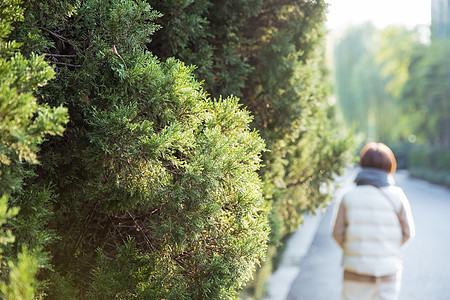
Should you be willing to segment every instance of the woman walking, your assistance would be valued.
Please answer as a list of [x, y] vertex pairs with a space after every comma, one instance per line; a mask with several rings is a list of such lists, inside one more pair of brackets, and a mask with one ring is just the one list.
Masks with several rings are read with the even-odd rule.
[[343, 266], [344, 270], [343, 299], [348, 300], [393, 300], [398, 299], [400, 288], [402, 268], [402, 262], [401, 251], [407, 242], [413, 240], [415, 232], [414, 224], [408, 199], [401, 188], [394, 185], [392, 174], [396, 169], [396, 161], [393, 153], [387, 146], [381, 143], [368, 143], [362, 150], [360, 156], [360, 165], [361, 169], [355, 180], [356, 186], [346, 192], [337, 204], [334, 212], [333, 235], [335, 240], [343, 250]]

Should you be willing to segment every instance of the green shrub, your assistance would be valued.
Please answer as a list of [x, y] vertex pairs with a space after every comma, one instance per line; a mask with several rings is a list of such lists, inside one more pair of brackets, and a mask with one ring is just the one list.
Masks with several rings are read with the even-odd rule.
[[[324, 1], [192, 1], [95, 0], [81, 1], [38, 0], [25, 2], [25, 20], [11, 35], [23, 44], [22, 51], [27, 57], [39, 52], [55, 67], [56, 77], [47, 86], [34, 90], [40, 101], [55, 107], [66, 106], [71, 116], [63, 137], [50, 138], [41, 145], [40, 165], [26, 170], [38, 176], [25, 178], [26, 189], [17, 203], [28, 204], [27, 213], [42, 205], [42, 211], [33, 219], [25, 215], [17, 220], [17, 228], [42, 231], [42, 240], [24, 233], [19, 238], [44, 245], [52, 259], [40, 275], [47, 297], [82, 298], [201, 298], [222, 299], [234, 297], [251, 276], [255, 267], [266, 255], [269, 227], [266, 215], [270, 213], [271, 230], [269, 258], [274, 255], [283, 238], [298, 227], [304, 213], [325, 206], [330, 198], [328, 187], [345, 164], [349, 138], [340, 134], [328, 117], [326, 71], [323, 65], [322, 39], [326, 5]], [[239, 100], [231, 94], [243, 96]]]
[[411, 175], [431, 182], [437, 184], [448, 186], [450, 186], [450, 155], [447, 149], [435, 148], [427, 149], [421, 148], [423, 149], [417, 149], [412, 152], [410, 156], [410, 165], [409, 170]]
[[[81, 298], [196, 299], [226, 299], [236, 296], [265, 255], [269, 230], [267, 220], [268, 204], [263, 201], [261, 181], [257, 173], [265, 146], [259, 134], [250, 128], [252, 118], [235, 97], [210, 99], [192, 73], [194, 68], [172, 58], [161, 61], [146, 49], [153, 32], [160, 28], [154, 21], [161, 16], [144, 1], [123, 0], [97, 1], [82, 1], [75, 14], [73, 7], [55, 3], [66, 17], [47, 19], [45, 0], [29, 7], [26, 17], [35, 22], [34, 26], [43, 28], [36, 39], [43, 41], [39, 50], [57, 67], [57, 78], [37, 92], [53, 106], [65, 105], [71, 115], [64, 137], [50, 138], [42, 146], [40, 157], [41, 164], [32, 170], [39, 176], [26, 181], [29, 186], [52, 187], [50, 201], [31, 201], [25, 213], [41, 202], [41, 224], [47, 224], [43, 233], [58, 236], [45, 248], [52, 255], [51, 266], [40, 275], [46, 282], [45, 291], [49, 297]], [[38, 228], [25, 216], [17, 222], [17, 228]], [[23, 38], [29, 22], [14, 33]]]
[[448, 150], [441, 150], [437, 153], [436, 158], [436, 168], [439, 170], [446, 171], [450, 172], [450, 150], [446, 149]]
[[61, 107], [51, 108], [45, 103], [39, 104], [34, 92], [54, 76], [54, 72], [44, 60], [43, 56], [31, 55], [27, 58], [18, 52], [20, 44], [13, 40], [7, 40], [12, 28], [13, 21], [17, 24], [23, 19], [23, 9], [20, 5], [21, 1], [8, 0], [0, 2], [0, 188], [0, 299], [21, 300], [38, 298], [40, 284], [35, 280], [39, 269], [46, 268], [49, 257], [43, 249], [49, 236], [45, 232], [40, 230], [44, 225], [42, 215], [46, 215], [46, 209], [38, 204], [41, 199], [49, 199], [44, 196], [40, 198], [33, 195], [29, 197], [27, 202], [22, 202], [26, 187], [23, 182], [34, 174], [28, 170], [27, 166], [38, 163], [37, 153], [40, 145], [49, 135], [60, 135], [64, 130], [63, 126], [67, 121], [67, 110]]
[[429, 153], [427, 150], [421, 150], [416, 150], [411, 152], [409, 158], [409, 164], [410, 168], [417, 168], [417, 167], [421, 168], [428, 167], [430, 166]]

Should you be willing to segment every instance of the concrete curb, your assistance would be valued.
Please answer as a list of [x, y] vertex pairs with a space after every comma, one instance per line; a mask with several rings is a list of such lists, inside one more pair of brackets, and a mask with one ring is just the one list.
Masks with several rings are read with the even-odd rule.
[[291, 288], [292, 283], [298, 275], [300, 271], [300, 264], [303, 258], [308, 252], [313, 241], [322, 217], [322, 213], [319, 212], [315, 215], [306, 215], [304, 222], [288, 241], [286, 250], [283, 255], [282, 261], [279, 267], [272, 275], [268, 281], [267, 286], [268, 295], [262, 299], [269, 300], [285, 300]]

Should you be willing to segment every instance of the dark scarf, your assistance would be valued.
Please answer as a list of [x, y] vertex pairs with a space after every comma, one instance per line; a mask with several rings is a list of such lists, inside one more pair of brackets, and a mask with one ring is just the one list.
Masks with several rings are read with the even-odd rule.
[[356, 184], [359, 185], [374, 185], [380, 187], [387, 186], [395, 184], [395, 182], [392, 175], [380, 169], [370, 168], [362, 168], [359, 172], [355, 179]]

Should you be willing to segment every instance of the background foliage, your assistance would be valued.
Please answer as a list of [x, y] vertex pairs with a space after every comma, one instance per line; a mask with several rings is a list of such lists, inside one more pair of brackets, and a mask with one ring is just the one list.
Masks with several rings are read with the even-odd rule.
[[410, 170], [411, 174], [438, 183], [448, 185], [450, 170], [445, 162], [448, 158], [450, 125], [449, 120], [449, 74], [450, 67], [447, 53], [450, 46], [448, 39], [432, 36], [428, 40], [423, 27], [411, 28], [393, 27], [377, 30], [370, 24], [350, 28], [335, 44], [335, 63], [336, 87], [339, 105], [347, 124], [354, 127], [356, 132], [363, 136], [362, 140], [382, 140], [392, 147], [399, 161], [399, 166]]
[[[335, 174], [339, 174], [347, 159], [348, 138], [336, 130], [327, 101], [329, 86], [323, 60], [323, 25], [326, 6], [324, 1], [213, 0], [157, 1], [127, 0], [23, 1], [24, 17], [11, 33], [7, 42], [18, 41], [23, 56], [40, 62], [44, 70], [50, 70], [44, 60], [52, 65], [56, 75], [46, 86], [32, 85], [33, 95], [47, 112], [40, 133], [32, 145], [40, 144], [39, 165], [24, 165], [15, 177], [22, 187], [13, 191], [12, 204], [23, 209], [9, 224], [17, 240], [8, 251], [11, 258], [17, 257], [22, 244], [39, 254], [37, 294], [46, 298], [83, 299], [139, 298], [152, 299], [224, 299], [236, 297], [243, 286], [254, 276], [249, 291], [259, 297], [263, 294], [264, 274], [271, 271], [271, 260], [284, 237], [297, 228], [303, 215], [327, 204]], [[67, 122], [61, 105], [68, 110], [70, 118], [63, 136], [48, 137], [62, 132], [61, 124]], [[255, 266], [265, 257], [269, 258], [259, 273], [254, 274]], [[9, 151], [8, 143], [1, 144]]]

